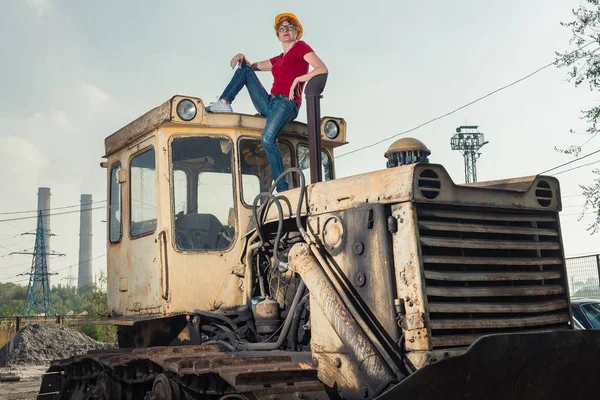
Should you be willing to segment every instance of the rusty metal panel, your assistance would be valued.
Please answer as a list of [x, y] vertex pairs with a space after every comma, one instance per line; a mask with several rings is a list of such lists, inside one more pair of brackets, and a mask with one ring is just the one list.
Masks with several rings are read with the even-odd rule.
[[344, 274], [350, 287], [359, 295], [368, 310], [394, 342], [400, 338], [398, 325], [394, 318], [395, 314], [394, 305], [395, 291], [391, 237], [387, 227], [388, 208], [379, 204], [372, 204], [350, 210], [313, 216], [308, 218], [308, 228], [315, 233], [318, 229], [320, 220], [323, 226], [322, 231], [318, 236], [325, 249], [333, 261]]
[[425, 273], [425, 278], [434, 280], [458, 282], [479, 281], [521, 281], [538, 280], [559, 279], [562, 275], [561, 271], [521, 272], [443, 272], [427, 270]]
[[554, 222], [558, 220], [554, 214], [529, 214], [517, 213], [502, 212], [499, 208], [496, 213], [491, 213], [471, 211], [465, 211], [445, 209], [419, 209], [418, 214], [420, 216], [448, 218], [467, 220], [500, 221], [519, 221], [528, 222], [532, 221], [541, 222]]
[[557, 324], [569, 321], [569, 316], [567, 312], [562, 313], [529, 317], [490, 318], [472, 319], [438, 319], [430, 321], [431, 329], [484, 329], [507, 328], [516, 328]]
[[105, 157], [109, 156], [132, 143], [146, 134], [155, 129], [165, 122], [169, 121], [171, 116], [171, 98], [164, 103], [141, 116], [105, 139]]
[[441, 347], [466, 346], [482, 334], [515, 332], [527, 327], [534, 329], [569, 329], [569, 309], [566, 295], [564, 265], [556, 212], [537, 213], [516, 209], [510, 210], [474, 208], [457, 205], [438, 206], [419, 204], [418, 209], [420, 239], [424, 265], [432, 335], [432, 344], [435, 350]]
[[426, 290], [427, 295], [434, 296], [457, 297], [483, 297], [506, 296], [529, 296], [559, 294], [564, 293], [564, 288], [559, 285], [542, 285], [538, 286], [513, 286], [509, 287], [503, 286], [493, 287], [442, 287], [428, 286]]
[[502, 249], [525, 250], [556, 250], [560, 249], [560, 244], [553, 242], [527, 242], [499, 240], [472, 239], [468, 241], [464, 241], [461, 239], [449, 239], [421, 236], [420, 240], [423, 245], [439, 247], [450, 247], [457, 248], [459, 247], [473, 249]]
[[496, 265], [519, 266], [538, 265], [559, 265], [563, 263], [562, 259], [555, 257], [521, 258], [516, 257], [512, 258], [483, 257], [463, 256], [445, 256], [423, 255], [423, 262], [430, 264], [448, 264], [471, 265], [485, 265], [489, 266]]
[[410, 361], [416, 369], [420, 369], [426, 366], [434, 363], [441, 360], [459, 356], [467, 352], [467, 348], [454, 348], [452, 349], [439, 350], [425, 351], [412, 351], [407, 354], [407, 356]]
[[467, 303], [463, 302], [459, 303], [451, 302], [444, 303], [440, 302], [429, 302], [429, 311], [432, 313], [533, 313], [553, 311], [567, 308], [568, 305], [566, 300], [558, 299], [560, 300], [553, 300], [537, 302], [511, 303]]
[[404, 335], [404, 344], [407, 350], [411, 351], [418, 350], [427, 350], [431, 349], [427, 299], [424, 284], [425, 280], [421, 257], [421, 251], [418, 238], [417, 217], [413, 203], [407, 202], [394, 205], [391, 208], [393, 217], [397, 220], [398, 230], [392, 235], [395, 273], [398, 299], [403, 302], [406, 312], [401, 322]]
[[492, 233], [503, 233], [521, 235], [558, 236], [557, 230], [531, 228], [529, 227], [513, 227], [493, 225], [469, 224], [443, 222], [423, 221], [419, 221], [419, 227], [426, 229], [455, 232], [469, 232]]
[[509, 184], [499, 189], [491, 190], [483, 184], [477, 185], [456, 185], [442, 166], [434, 164], [419, 164], [415, 167], [413, 179], [415, 190], [414, 200], [423, 203], [454, 204], [501, 209], [521, 209], [551, 211], [559, 211], [562, 207], [558, 180], [554, 177], [544, 176], [529, 177], [525, 178], [528, 182], [526, 186]]

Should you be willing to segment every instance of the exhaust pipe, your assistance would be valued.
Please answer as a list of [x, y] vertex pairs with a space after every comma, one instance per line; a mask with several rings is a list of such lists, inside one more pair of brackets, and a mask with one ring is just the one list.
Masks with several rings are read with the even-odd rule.
[[327, 81], [328, 74], [321, 74], [315, 76], [308, 81], [305, 88], [305, 93], [307, 108], [308, 139], [309, 147], [311, 183], [321, 182], [323, 180], [322, 173], [320, 121], [321, 123], [320, 106], [320, 100]]

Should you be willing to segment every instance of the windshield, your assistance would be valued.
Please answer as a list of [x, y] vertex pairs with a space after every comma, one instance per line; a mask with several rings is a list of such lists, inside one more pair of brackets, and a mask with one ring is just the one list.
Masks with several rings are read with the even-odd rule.
[[232, 143], [228, 138], [206, 137], [182, 137], [172, 141], [172, 192], [174, 208], [176, 247], [181, 250], [224, 250], [230, 248], [233, 243], [236, 233], [232, 164]]
[[[240, 139], [239, 146], [241, 171], [242, 175], [242, 200], [247, 205], [252, 205], [255, 198], [259, 193], [268, 191], [273, 180], [270, 166], [263, 147], [259, 139], [249, 138]], [[279, 140], [278, 144], [281, 154], [285, 170], [291, 167], [292, 150], [289, 143]], [[296, 187], [294, 185], [295, 177], [290, 179], [289, 175], [287, 179], [290, 188]]]
[[[298, 164], [300, 168], [304, 173], [306, 180], [306, 184], [312, 183], [310, 173], [310, 163], [309, 146], [300, 143], [297, 147]], [[331, 162], [329, 155], [325, 150], [321, 150], [321, 163], [322, 177], [323, 181], [327, 181], [332, 179]]]
[[590, 304], [582, 305], [581, 308], [582, 312], [590, 323], [593, 329], [600, 329], [600, 303], [594, 303]]

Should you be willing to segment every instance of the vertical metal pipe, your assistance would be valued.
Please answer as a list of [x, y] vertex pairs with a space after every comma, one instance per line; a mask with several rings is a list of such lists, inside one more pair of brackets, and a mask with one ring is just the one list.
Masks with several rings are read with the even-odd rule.
[[598, 286], [600, 286], [600, 254], [596, 254], [596, 269], [598, 269]]
[[320, 114], [320, 101], [321, 95], [325, 87], [328, 74], [321, 74], [313, 77], [307, 82], [305, 90], [307, 109], [307, 119], [308, 131], [309, 151], [310, 165], [311, 183], [322, 182], [322, 177], [321, 143], [320, 124], [321, 117]]
[[79, 247], [78, 280], [78, 289], [87, 284], [93, 284], [92, 255], [92, 212], [91, 210], [93, 201], [91, 194], [82, 194], [80, 202], [80, 224]]

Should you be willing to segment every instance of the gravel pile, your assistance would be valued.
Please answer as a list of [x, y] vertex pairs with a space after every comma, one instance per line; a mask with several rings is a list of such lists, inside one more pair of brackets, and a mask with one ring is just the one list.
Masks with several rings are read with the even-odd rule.
[[[52, 360], [68, 358], [72, 356], [85, 354], [92, 350], [107, 349], [116, 348], [114, 344], [103, 343], [95, 340], [80, 332], [64, 326], [53, 324], [33, 324], [25, 327], [18, 333], [14, 340], [13, 352], [11, 358], [12, 362], [19, 364], [30, 364], [45, 363]], [[3, 364], [8, 350], [8, 343], [0, 351], [0, 364]]]

